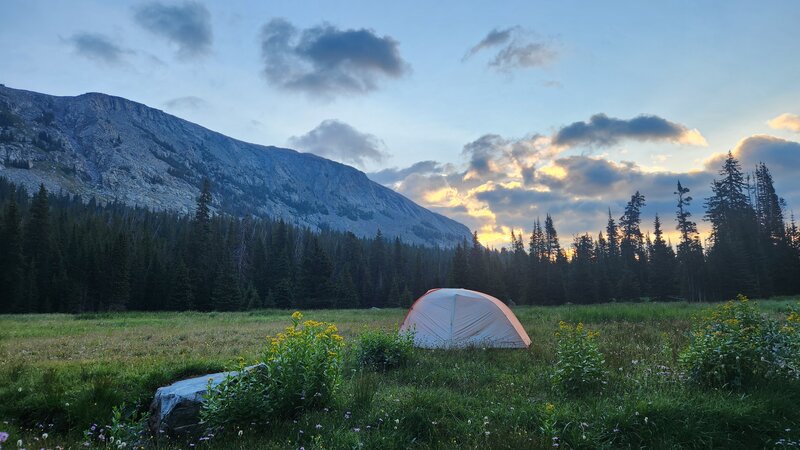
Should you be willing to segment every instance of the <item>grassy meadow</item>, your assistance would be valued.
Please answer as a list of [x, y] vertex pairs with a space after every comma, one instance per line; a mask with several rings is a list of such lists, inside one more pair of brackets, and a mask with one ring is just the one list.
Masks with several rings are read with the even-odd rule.
[[[678, 303], [640, 303], [545, 307], [518, 307], [513, 309], [534, 342], [528, 350], [469, 350], [447, 351], [416, 350], [411, 364], [383, 373], [357, 370], [353, 363], [346, 364], [342, 388], [333, 407], [300, 415], [296, 419], [199, 441], [170, 443], [169, 448], [443, 448], [779, 448], [800, 442], [800, 384], [785, 382], [736, 391], [714, 390], [687, 385], [677, 366], [677, 355], [688, 343], [691, 318], [709, 305]], [[74, 315], [0, 315], [0, 430], [11, 434], [3, 449], [16, 449], [19, 438], [27, 448], [83, 448], [85, 429], [109, 424], [113, 406], [128, 414], [146, 410], [156, 388], [184, 378], [237, 367], [239, 359], [255, 361], [269, 336], [287, 327], [291, 311], [269, 310], [237, 313], [126, 313]], [[551, 387], [550, 377], [555, 359], [555, 333], [561, 320], [584, 325], [600, 333], [598, 343], [605, 356], [609, 380], [601, 391], [588, 395], [567, 394]], [[405, 309], [305, 311], [306, 318], [336, 323], [348, 342], [367, 328], [395, 329], [405, 316]], [[799, 298], [757, 301], [760, 310], [777, 317]]]

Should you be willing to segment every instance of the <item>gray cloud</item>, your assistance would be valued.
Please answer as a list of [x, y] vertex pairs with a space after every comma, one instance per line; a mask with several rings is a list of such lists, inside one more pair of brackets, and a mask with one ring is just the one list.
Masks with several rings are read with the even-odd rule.
[[692, 130], [681, 124], [675, 123], [654, 115], [641, 115], [628, 120], [613, 118], [601, 113], [592, 116], [588, 122], [581, 121], [575, 122], [560, 129], [553, 138], [553, 144], [564, 146], [586, 145], [593, 146], [612, 146], [624, 139], [631, 139], [641, 141], [669, 141], [683, 144], [702, 145], [708, 145], [698, 130]]
[[503, 44], [507, 42], [511, 39], [513, 32], [519, 27], [512, 27], [504, 29], [493, 29], [477, 44], [468, 51], [462, 59], [464, 61], [482, 50]]
[[386, 185], [390, 185], [403, 180], [413, 174], [417, 174], [428, 175], [436, 173], [442, 173], [445, 169], [445, 165], [437, 162], [428, 160], [430, 161], [421, 161], [402, 169], [396, 168], [389, 168], [366, 174], [374, 181]]
[[[768, 135], [754, 135], [741, 140], [732, 151], [734, 157], [738, 159], [744, 171], [753, 171], [756, 165], [761, 162], [765, 163], [773, 175], [778, 193], [783, 196], [794, 206], [800, 205], [800, 179], [797, 175], [800, 164], [800, 143]], [[718, 153], [706, 160], [705, 165], [707, 171], [715, 173], [720, 169], [725, 158], [726, 154]]]
[[79, 32], [64, 40], [72, 45], [74, 50], [80, 55], [93, 60], [112, 65], [122, 64], [125, 55], [132, 52], [121, 47], [110, 38], [105, 35], [97, 33]]
[[371, 30], [365, 29], [341, 30], [329, 24], [324, 24], [299, 31], [294, 25], [283, 19], [273, 19], [263, 26], [261, 36], [261, 47], [264, 66], [263, 72], [268, 82], [283, 89], [299, 91], [328, 98], [343, 93], [366, 93], [377, 89], [379, 78], [399, 78], [409, 71], [408, 64], [401, 58], [397, 41], [388, 36], [381, 37]]
[[470, 49], [461, 60], [464, 61], [484, 50], [495, 48], [500, 48], [489, 63], [490, 67], [503, 72], [509, 72], [516, 69], [542, 67], [548, 65], [557, 59], [558, 55], [557, 51], [548, 43], [534, 40], [532, 33], [526, 31], [518, 26], [508, 28], [492, 30], [477, 44]]
[[677, 181], [699, 190], [705, 190], [711, 181], [712, 174], [708, 172], [675, 173], [671, 172], [645, 172], [636, 163], [625, 161], [618, 163], [602, 158], [575, 155], [554, 160], [551, 164], [563, 170], [563, 177], [556, 177], [544, 171], [537, 172], [537, 182], [547, 187], [552, 191], [559, 191], [572, 198], [577, 197], [611, 199], [620, 195], [624, 198], [637, 190], [655, 198], [671, 198]]
[[495, 134], [486, 134], [464, 146], [461, 154], [469, 158], [467, 173], [468, 177], [480, 180], [495, 180], [507, 177], [510, 171], [519, 171], [524, 177], [526, 184], [533, 181], [533, 173], [535, 164], [545, 158], [552, 157], [557, 150], [551, 146], [548, 138], [537, 134], [521, 139], [507, 139]]
[[179, 109], [194, 110], [206, 108], [209, 104], [205, 100], [199, 97], [193, 96], [184, 96], [172, 99], [164, 103], [164, 106], [171, 109]]
[[350, 163], [362, 168], [370, 161], [380, 163], [390, 156], [381, 140], [374, 135], [360, 132], [348, 124], [335, 120], [326, 120], [304, 135], [289, 138], [289, 144], [299, 149], [346, 163]]
[[206, 7], [198, 2], [188, 1], [178, 5], [168, 5], [158, 2], [152, 2], [144, 4], [135, 8], [134, 18], [138, 24], [147, 30], [164, 38], [178, 47], [177, 55], [184, 60], [204, 55], [210, 51], [212, 40], [211, 16]]

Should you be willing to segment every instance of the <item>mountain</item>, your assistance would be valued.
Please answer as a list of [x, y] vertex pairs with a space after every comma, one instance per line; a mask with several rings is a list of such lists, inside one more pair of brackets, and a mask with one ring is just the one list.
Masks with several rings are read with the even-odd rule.
[[60, 190], [89, 198], [188, 213], [192, 211], [203, 179], [207, 177], [212, 182], [216, 211], [238, 216], [274, 217], [315, 230], [348, 230], [359, 236], [374, 236], [379, 228], [385, 236], [399, 237], [405, 242], [430, 246], [452, 246], [471, 235], [468, 228], [457, 222], [425, 209], [399, 194], [368, 179], [364, 173], [351, 167], [313, 155], [288, 149], [242, 142], [139, 103], [99, 93], [89, 93], [73, 97], [58, 97], [0, 86], [0, 175], [34, 189], [42, 182], [50, 190]]

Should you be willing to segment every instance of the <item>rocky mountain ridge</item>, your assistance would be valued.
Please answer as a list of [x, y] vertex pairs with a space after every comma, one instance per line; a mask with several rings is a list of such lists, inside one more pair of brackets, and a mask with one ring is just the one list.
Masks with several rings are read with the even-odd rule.
[[369, 180], [364, 173], [354, 168], [310, 154], [283, 148], [246, 143], [223, 135], [148, 106], [118, 97], [97, 93], [89, 93], [73, 97], [59, 97], [0, 86], [0, 176], [34, 189], [42, 182], [49, 189], [109, 201], [115, 200], [128, 204], [187, 213], [193, 211], [199, 187], [205, 177], [212, 182], [217, 212], [240, 216], [274, 217], [317, 231], [328, 229], [350, 231], [359, 236], [373, 236], [379, 228], [385, 236], [400, 237], [404, 242], [430, 246], [453, 246], [470, 235], [464, 225], [427, 210], [388, 188]]

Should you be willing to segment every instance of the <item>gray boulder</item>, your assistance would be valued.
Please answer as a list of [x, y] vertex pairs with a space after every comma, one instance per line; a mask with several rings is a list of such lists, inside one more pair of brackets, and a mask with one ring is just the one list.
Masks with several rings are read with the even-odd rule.
[[[200, 422], [200, 413], [210, 382], [213, 388], [220, 384], [228, 375], [235, 376], [239, 372], [221, 372], [179, 381], [167, 386], [157, 389], [150, 407], [150, 415], [148, 424], [151, 432], [155, 437], [184, 435], [189, 434], [196, 434], [203, 431]], [[263, 364], [246, 367], [244, 371], [262, 367]]]

